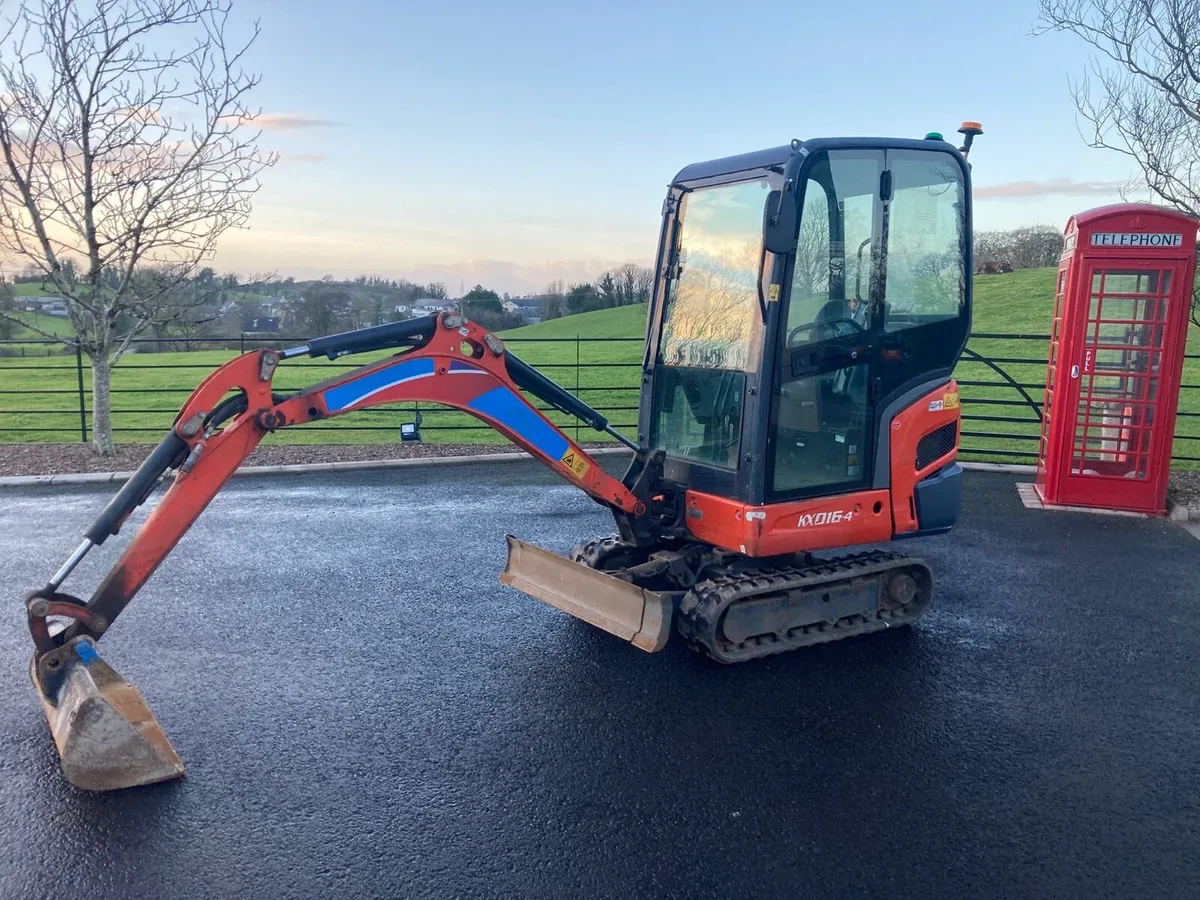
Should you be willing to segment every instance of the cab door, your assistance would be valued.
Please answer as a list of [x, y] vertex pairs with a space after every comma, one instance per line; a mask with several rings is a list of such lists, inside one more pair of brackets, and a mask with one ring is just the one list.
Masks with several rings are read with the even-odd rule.
[[768, 502], [844, 493], [889, 484], [887, 421], [906, 395], [948, 379], [966, 341], [970, 323], [970, 290], [966, 268], [969, 207], [965, 173], [958, 158], [944, 150], [885, 146], [878, 149], [834, 149], [819, 151], [805, 164], [797, 244], [786, 278], [769, 429], [766, 493]]
[[780, 343], [774, 382], [768, 452], [767, 495], [770, 500], [799, 499], [858, 490], [869, 483], [876, 383], [878, 376], [878, 335], [871, 296], [877, 285], [881, 255], [882, 211], [879, 188], [884, 165], [883, 150], [826, 151], [808, 167], [802, 202], [799, 236], [781, 316]]

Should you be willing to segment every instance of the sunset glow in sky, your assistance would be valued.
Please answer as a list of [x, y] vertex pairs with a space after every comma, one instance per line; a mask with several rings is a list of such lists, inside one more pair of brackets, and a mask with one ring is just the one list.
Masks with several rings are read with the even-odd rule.
[[299, 277], [369, 273], [446, 282], [452, 293], [477, 281], [515, 293], [539, 289], [554, 278], [591, 279], [612, 264], [651, 260], [666, 183], [689, 162], [783, 144], [792, 138], [865, 134], [919, 137], [934, 129], [952, 138], [963, 119], [981, 120], [986, 131], [973, 150], [977, 229], [1044, 223], [1061, 227], [1072, 212], [1118, 199], [1118, 185], [1133, 174], [1126, 159], [1085, 146], [1076, 124], [1067, 78], [1085, 70], [1085, 49], [1066, 35], [1031, 37], [1037, 3], [964, 4], [957, 0], [826, 4], [747, 0], [743, 3], [504, 0], [238, 0], [235, 14], [245, 24], [259, 17], [264, 31], [250, 58], [264, 79], [257, 92], [264, 146], [281, 152], [280, 162], [265, 174], [248, 230], [227, 234], [218, 251], [217, 268], [245, 273], [273, 270]]

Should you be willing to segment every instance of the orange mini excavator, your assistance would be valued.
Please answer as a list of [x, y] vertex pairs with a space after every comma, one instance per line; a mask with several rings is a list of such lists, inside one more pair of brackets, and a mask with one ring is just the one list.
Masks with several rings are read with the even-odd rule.
[[[89, 528], [84, 541], [45, 586], [26, 597], [27, 622], [36, 648], [31, 670], [68, 778], [79, 787], [111, 790], [181, 775], [182, 764], [139, 692], [99, 658], [96, 643], [258, 442], [276, 430], [396, 401], [422, 401], [468, 411], [613, 512], [617, 535], [580, 544], [568, 559], [511, 538], [503, 582], [651, 652], [664, 648], [673, 626], [689, 646], [719, 662], [732, 663], [911, 623], [929, 607], [932, 575], [921, 560], [878, 549], [817, 558], [812, 552], [948, 531], [960, 506], [959, 395], [951, 375], [969, 332], [972, 225], [967, 154], [980, 126], [967, 122], [959, 149], [932, 133], [924, 139], [817, 139], [688, 166], [671, 182], [665, 202], [647, 330], [637, 440], [618, 433], [602, 415], [509, 352], [501, 339], [453, 312], [319, 338], [292, 349], [247, 351], [210, 374], [187, 400], [167, 435]], [[113, 535], [170, 470], [170, 486], [87, 602], [62, 591], [64, 582], [89, 549]], [[289, 396], [271, 389], [276, 367], [302, 356], [333, 358], [390, 348], [397, 353]], [[611, 476], [534, 405], [530, 396], [626, 444], [634, 456], [623, 478]]]

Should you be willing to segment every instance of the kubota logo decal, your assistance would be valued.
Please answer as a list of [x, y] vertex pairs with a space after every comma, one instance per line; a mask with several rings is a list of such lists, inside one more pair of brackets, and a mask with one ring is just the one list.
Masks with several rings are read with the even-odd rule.
[[802, 528], [824, 526], [852, 520], [855, 515], [855, 510], [826, 511], [801, 515], [796, 526]]

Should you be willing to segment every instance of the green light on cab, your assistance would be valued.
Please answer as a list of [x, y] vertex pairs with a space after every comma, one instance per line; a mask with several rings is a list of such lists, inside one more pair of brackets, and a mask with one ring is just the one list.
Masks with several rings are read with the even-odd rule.
[[938, 132], [931, 132], [926, 133], [925, 138], [927, 140], [944, 140], [943, 135]]

